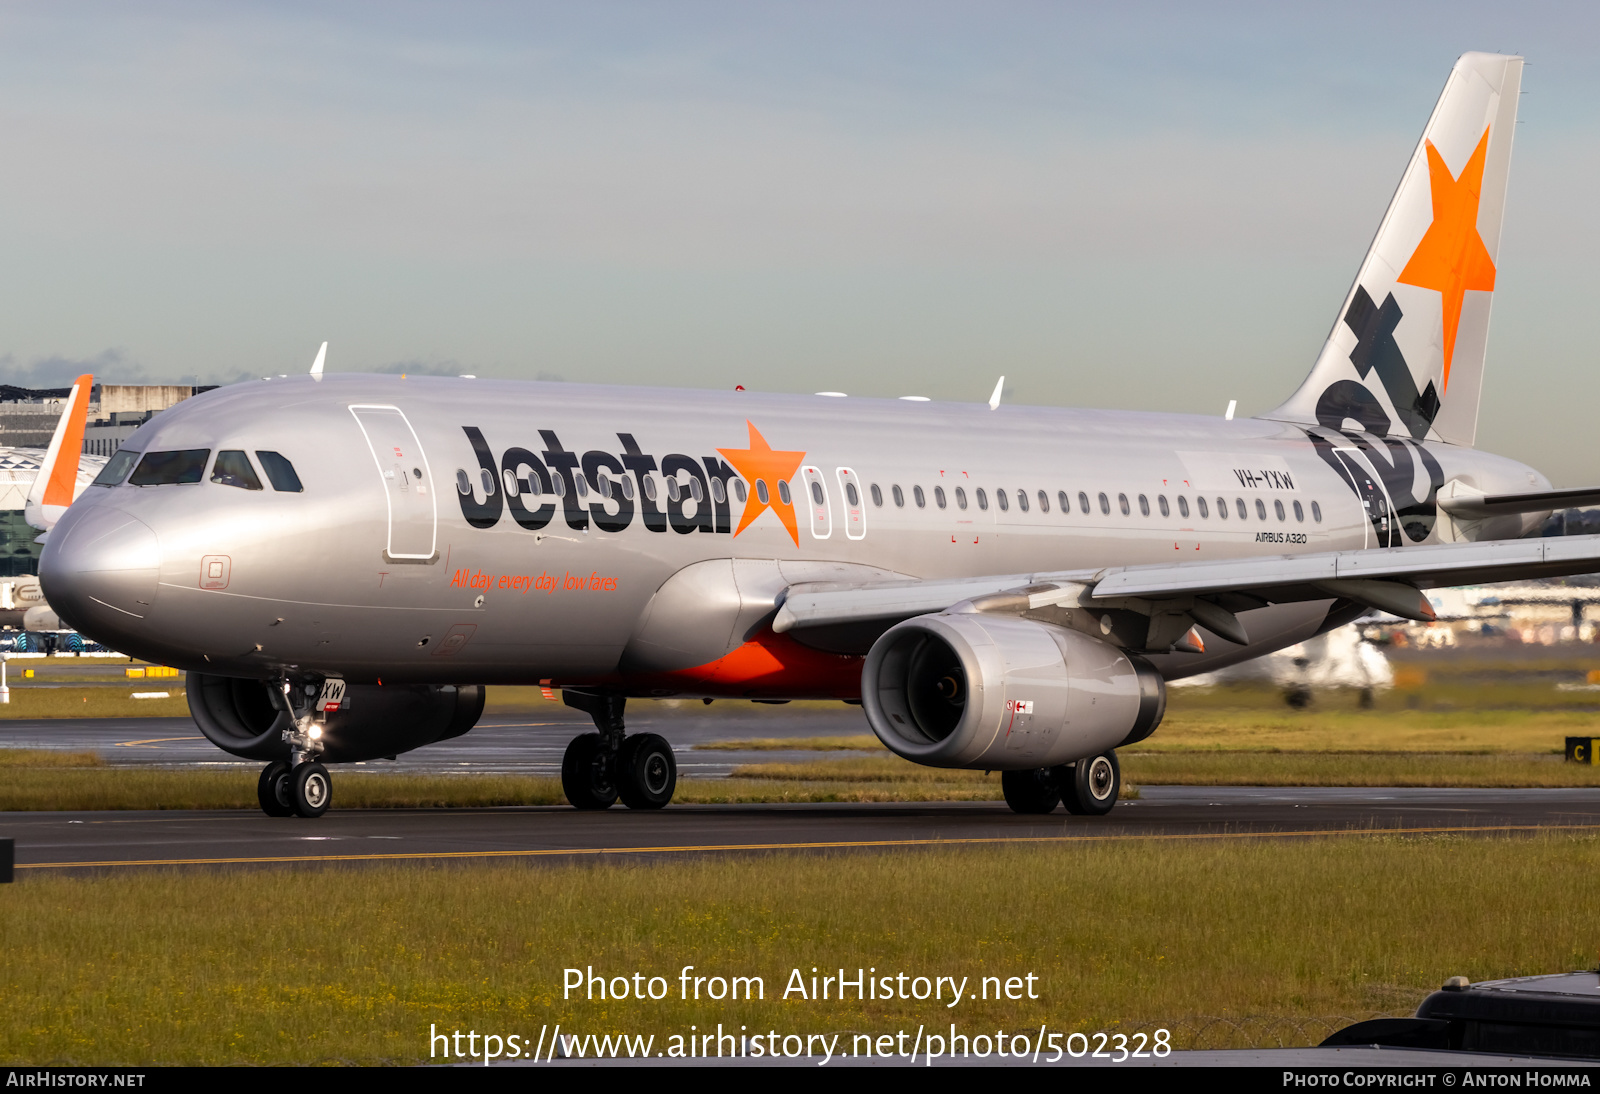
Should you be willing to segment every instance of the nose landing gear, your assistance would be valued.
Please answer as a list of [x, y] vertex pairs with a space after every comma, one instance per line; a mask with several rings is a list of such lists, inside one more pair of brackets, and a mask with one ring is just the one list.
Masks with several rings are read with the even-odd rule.
[[276, 685], [283, 698], [280, 710], [287, 711], [292, 721], [281, 733], [290, 750], [290, 760], [270, 762], [262, 771], [258, 781], [258, 803], [267, 816], [315, 818], [324, 814], [331, 803], [331, 775], [318, 760], [325, 748], [320, 711], [336, 708], [344, 693], [343, 681], [324, 681], [320, 687], [310, 683], [299, 689], [286, 678], [280, 678]]
[[569, 803], [581, 810], [606, 810], [620, 798], [631, 809], [659, 809], [670, 803], [676, 788], [676, 759], [670, 744], [657, 734], [626, 735], [623, 718], [625, 696], [615, 692], [591, 692], [563, 688], [563, 702], [591, 715], [598, 732], [579, 735], [569, 745], [563, 757], [562, 786]]

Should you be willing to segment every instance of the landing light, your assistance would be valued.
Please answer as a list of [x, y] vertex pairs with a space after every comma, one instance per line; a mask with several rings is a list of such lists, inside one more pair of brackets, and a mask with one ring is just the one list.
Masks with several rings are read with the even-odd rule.
[[320, 726], [313, 725], [308, 731], [308, 735], [311, 740], [318, 740], [321, 738], [323, 730]]

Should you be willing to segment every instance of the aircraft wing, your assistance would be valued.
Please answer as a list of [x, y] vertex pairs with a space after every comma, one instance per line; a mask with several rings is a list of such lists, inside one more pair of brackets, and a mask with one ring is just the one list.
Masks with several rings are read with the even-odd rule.
[[1108, 608], [1135, 599], [1153, 607], [1167, 600], [1215, 632], [1232, 639], [1231, 610], [1242, 610], [1252, 599], [1260, 604], [1341, 597], [1413, 619], [1432, 620], [1434, 612], [1418, 589], [1561, 576], [1600, 571], [1600, 534], [1272, 556], [1159, 565], [1005, 575], [973, 579], [791, 585], [773, 623], [774, 631], [907, 618], [985, 597], [1005, 597], [992, 606], [1028, 610], [1064, 603], [1062, 592], [1075, 589], [1079, 605], [1103, 602]]

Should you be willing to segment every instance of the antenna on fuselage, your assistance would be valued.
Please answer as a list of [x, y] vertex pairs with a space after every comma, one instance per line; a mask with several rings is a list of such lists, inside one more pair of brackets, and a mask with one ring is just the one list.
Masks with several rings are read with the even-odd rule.
[[1000, 404], [1005, 377], [1002, 375], [997, 382], [989, 401], [990, 410], [996, 410]]
[[328, 342], [324, 341], [322, 344], [310, 369], [310, 375], [319, 380], [322, 378], [326, 354], [328, 347]]

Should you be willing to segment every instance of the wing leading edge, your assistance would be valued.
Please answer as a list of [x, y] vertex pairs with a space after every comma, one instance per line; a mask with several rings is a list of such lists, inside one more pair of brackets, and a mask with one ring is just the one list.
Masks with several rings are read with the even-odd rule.
[[1245, 634], [1232, 613], [1254, 605], [1331, 598], [1347, 599], [1412, 619], [1429, 620], [1434, 615], [1420, 589], [1503, 581], [1566, 576], [1600, 570], [1600, 535], [1590, 535], [1344, 551], [1118, 568], [1000, 575], [968, 579], [851, 583], [809, 583], [790, 586], [772, 624], [777, 633], [843, 624], [897, 621], [970, 601], [980, 610], [1036, 611], [1072, 602], [1080, 606], [1131, 607], [1151, 616], [1184, 612], [1218, 636], [1243, 644]]

